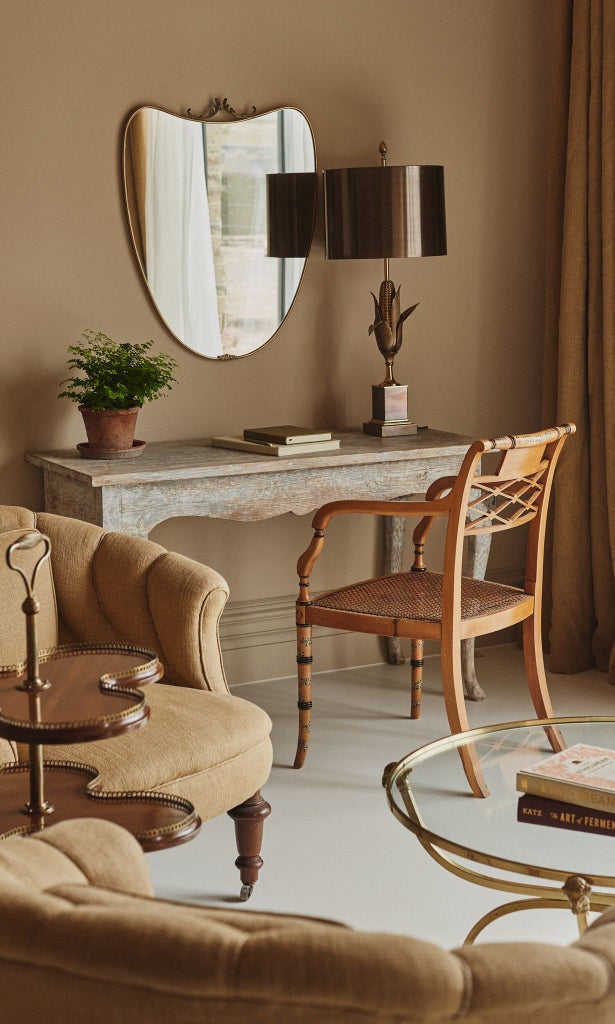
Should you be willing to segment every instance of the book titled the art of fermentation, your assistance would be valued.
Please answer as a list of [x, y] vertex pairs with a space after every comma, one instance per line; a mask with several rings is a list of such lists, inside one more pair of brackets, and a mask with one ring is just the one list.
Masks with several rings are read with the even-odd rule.
[[601, 811], [615, 812], [615, 751], [605, 748], [577, 744], [555, 754], [527, 769], [518, 770], [516, 778], [516, 787], [519, 791], [583, 807]]
[[615, 813], [587, 808], [542, 797], [526, 794], [519, 797], [517, 805], [517, 818], [519, 822], [534, 824], [598, 835], [615, 836]]

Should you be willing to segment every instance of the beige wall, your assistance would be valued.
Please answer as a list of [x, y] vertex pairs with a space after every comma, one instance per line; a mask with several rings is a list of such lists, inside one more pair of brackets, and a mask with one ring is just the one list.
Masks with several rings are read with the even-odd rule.
[[[342, 426], [360, 423], [368, 414], [371, 384], [381, 376], [381, 360], [367, 331], [381, 268], [378, 262], [325, 262], [319, 231], [298, 300], [278, 337], [260, 353], [231, 364], [206, 361], [179, 347], [156, 316], [141, 284], [126, 233], [120, 183], [119, 154], [122, 124], [132, 109], [146, 102], [177, 111], [204, 107], [216, 95], [264, 109], [283, 103], [302, 107], [313, 124], [320, 168], [375, 162], [379, 140], [387, 139], [391, 162], [445, 164], [449, 249], [446, 259], [394, 261], [392, 277], [403, 286], [404, 303], [421, 302], [405, 330], [405, 343], [395, 366], [411, 388], [411, 411], [420, 423], [476, 435], [533, 429], [539, 425], [549, 20], [551, 5], [545, 0], [153, 0], [2, 0], [2, 122], [3, 268], [0, 502], [43, 507], [39, 472], [23, 463], [23, 451], [73, 447], [84, 435], [75, 406], [55, 398], [68, 347], [87, 326], [133, 342], [152, 338], [179, 360], [178, 382], [171, 396], [143, 410], [137, 436], [152, 440], [236, 432], [247, 423], [284, 422]], [[232, 679], [293, 672], [286, 597], [295, 590], [295, 559], [310, 538], [309, 519], [286, 518], [252, 525], [191, 520], [170, 522], [154, 531], [153, 539], [215, 566], [231, 583], [239, 636], [259, 602], [276, 643], [268, 649], [232, 642], [227, 661]], [[354, 521], [317, 581], [323, 587], [342, 572], [370, 573], [377, 548], [372, 528]], [[323, 642], [320, 665], [377, 658], [374, 640], [361, 645], [343, 638]], [[501, 554], [503, 574], [515, 570], [515, 552]]]

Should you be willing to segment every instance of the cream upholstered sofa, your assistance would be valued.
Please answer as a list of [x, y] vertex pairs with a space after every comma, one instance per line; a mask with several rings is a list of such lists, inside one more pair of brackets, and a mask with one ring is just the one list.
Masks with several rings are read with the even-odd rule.
[[[166, 671], [162, 682], [146, 687], [151, 716], [147, 726], [127, 735], [94, 743], [47, 747], [45, 755], [48, 760], [73, 760], [97, 767], [105, 790], [117, 791], [149, 791], [179, 795], [191, 801], [204, 821], [227, 811], [234, 817], [244, 898], [258, 875], [263, 820], [270, 808], [259, 792], [269, 776], [272, 759], [269, 716], [253, 704], [230, 694], [224, 674], [217, 627], [228, 595], [227, 583], [215, 571], [147, 540], [110, 532], [85, 522], [13, 506], [0, 506], [0, 664], [13, 664], [25, 658], [25, 619], [21, 609], [25, 594], [23, 580], [6, 566], [7, 547], [27, 530], [39, 530], [51, 539], [51, 558], [37, 576], [36, 592], [42, 606], [38, 619], [40, 649], [73, 642], [131, 642], [155, 649]], [[0, 738], [0, 763], [27, 758], [27, 752]]]
[[105, 821], [75, 819], [51, 827], [35, 836], [0, 842], [0, 1019], [25, 1024], [197, 1024], [328, 1024], [563, 1024], [611, 1024], [615, 1018], [615, 910], [603, 916], [578, 940], [567, 947], [527, 943], [483, 944], [447, 952], [429, 943], [396, 935], [358, 932], [315, 919], [193, 906], [153, 899], [145, 858], [135, 840], [121, 828]]

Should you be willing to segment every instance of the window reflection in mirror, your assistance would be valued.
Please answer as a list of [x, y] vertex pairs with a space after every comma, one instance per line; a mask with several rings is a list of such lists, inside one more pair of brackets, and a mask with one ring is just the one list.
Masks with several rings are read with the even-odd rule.
[[[316, 192], [315, 153], [312, 131], [303, 113], [290, 107], [240, 121], [200, 122], [148, 107], [137, 110], [127, 124], [124, 140], [124, 181], [129, 223], [137, 257], [154, 304], [171, 332], [191, 350], [212, 358], [244, 355], [261, 347], [277, 332], [294, 299], [302, 276], [313, 227]], [[285, 255], [278, 245], [277, 256], [268, 256], [267, 175], [302, 175], [312, 171], [308, 200], [310, 229], [303, 256]], [[269, 218], [280, 212], [269, 209]]]

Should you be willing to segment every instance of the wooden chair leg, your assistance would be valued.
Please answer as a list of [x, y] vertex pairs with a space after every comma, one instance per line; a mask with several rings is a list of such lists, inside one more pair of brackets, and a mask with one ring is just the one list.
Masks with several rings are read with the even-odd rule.
[[423, 640], [413, 640], [411, 642], [411, 719], [418, 719], [420, 716], [422, 689], [423, 667], [424, 663], [423, 658], [423, 652], [424, 644]]
[[239, 855], [234, 863], [239, 870], [242, 884], [240, 894], [240, 900], [245, 901], [249, 899], [253, 891], [254, 885], [258, 879], [259, 871], [263, 864], [260, 854], [264, 821], [271, 811], [269, 804], [262, 796], [259, 790], [252, 797], [226, 813], [234, 820], [237, 849]]
[[[451, 733], [465, 732], [470, 728], [465, 708], [461, 656], [461, 646], [459, 641], [446, 643], [444, 637], [442, 643], [441, 660], [444, 701]], [[459, 752], [465, 774], [475, 797], [487, 797], [489, 793], [475, 748], [473, 744], [460, 747]]]
[[[523, 621], [523, 644], [525, 668], [533, 705], [539, 718], [546, 718], [555, 717], [549, 693], [544, 664], [542, 645], [542, 634], [539, 615], [535, 614]], [[552, 748], [555, 752], [565, 749], [566, 743], [560, 730], [556, 727], [547, 727], [545, 732]]]
[[298, 701], [299, 721], [297, 749], [293, 768], [301, 768], [305, 762], [308, 750], [311, 725], [312, 691], [312, 625], [297, 625]]

